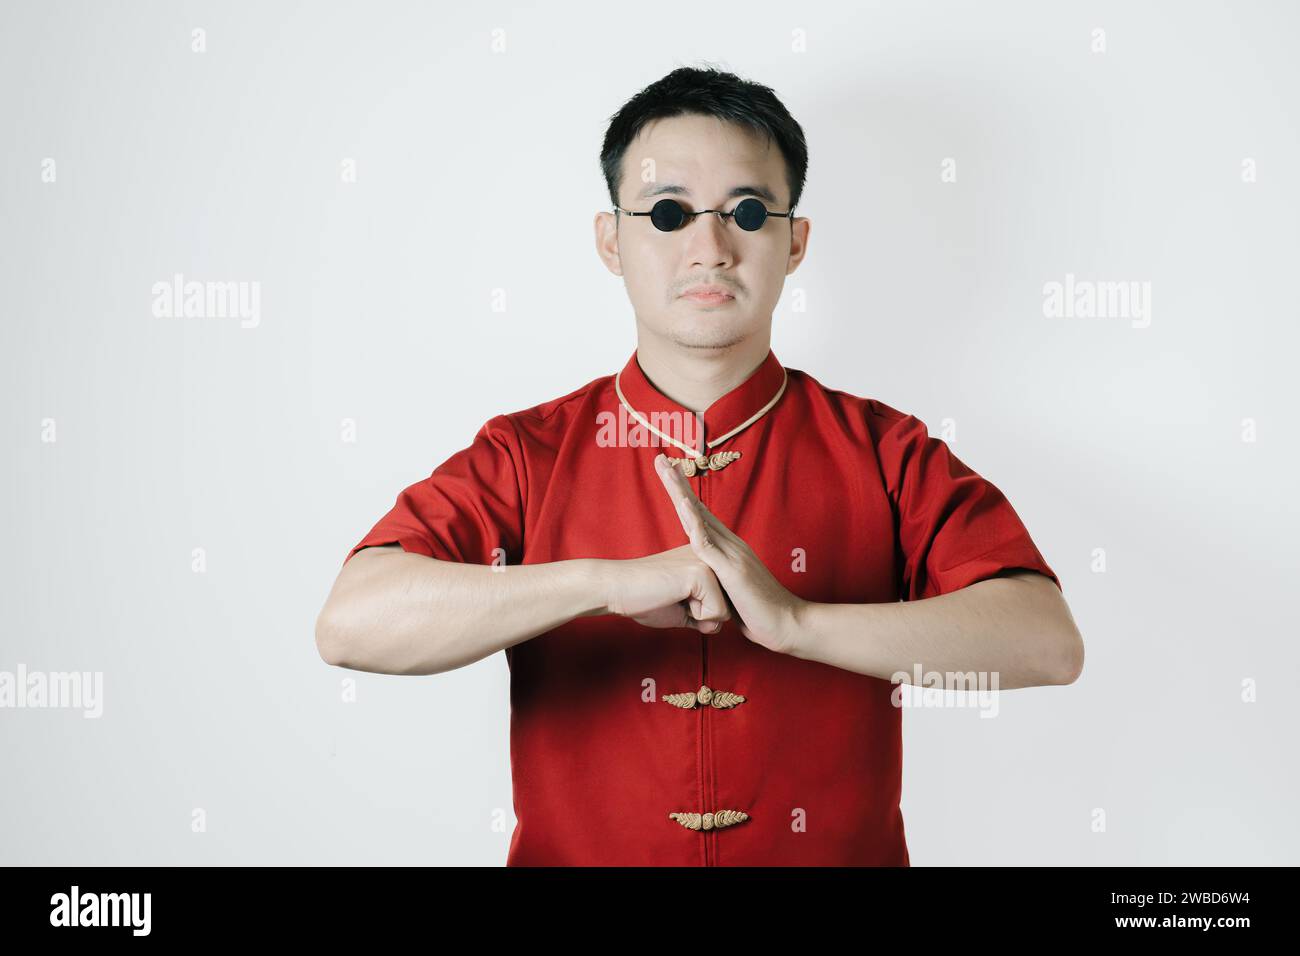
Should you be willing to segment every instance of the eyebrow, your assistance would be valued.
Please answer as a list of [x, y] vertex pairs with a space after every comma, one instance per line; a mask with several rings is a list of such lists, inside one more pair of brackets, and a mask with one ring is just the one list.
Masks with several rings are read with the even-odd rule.
[[[660, 195], [672, 195], [691, 196], [690, 190], [682, 185], [670, 183], [651, 183], [637, 195], [642, 199]], [[746, 185], [735, 187], [728, 192], [726, 199], [752, 195], [765, 200], [773, 204], [777, 203], [777, 198], [771, 189], [761, 185]]]

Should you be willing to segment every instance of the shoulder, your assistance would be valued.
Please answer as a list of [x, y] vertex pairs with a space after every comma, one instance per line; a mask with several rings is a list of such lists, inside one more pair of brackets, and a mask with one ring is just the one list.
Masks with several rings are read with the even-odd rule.
[[806, 371], [787, 367], [788, 380], [807, 403], [830, 411], [847, 429], [856, 432], [861, 428], [863, 437], [868, 437], [874, 445], [888, 436], [897, 437], [926, 430], [925, 424], [915, 416], [876, 398], [828, 386]]
[[522, 440], [543, 440], [564, 435], [576, 422], [594, 420], [595, 408], [607, 390], [612, 393], [613, 375], [606, 375], [595, 379], [565, 394], [523, 409], [497, 414], [484, 425], [487, 430], [511, 434]]

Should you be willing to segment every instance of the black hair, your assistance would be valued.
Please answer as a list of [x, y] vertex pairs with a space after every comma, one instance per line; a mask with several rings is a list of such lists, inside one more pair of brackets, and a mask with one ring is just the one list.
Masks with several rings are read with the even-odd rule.
[[629, 145], [645, 125], [653, 120], [686, 114], [711, 116], [744, 126], [767, 137], [768, 143], [775, 142], [785, 158], [791, 211], [798, 202], [805, 182], [808, 158], [804, 133], [771, 88], [710, 67], [705, 68], [679, 67], [636, 94], [612, 117], [604, 138], [600, 161], [612, 204], [617, 207], [624, 155]]

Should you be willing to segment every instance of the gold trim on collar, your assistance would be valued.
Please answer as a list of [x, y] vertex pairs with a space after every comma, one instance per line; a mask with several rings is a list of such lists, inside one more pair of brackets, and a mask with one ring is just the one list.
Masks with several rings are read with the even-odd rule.
[[781, 385], [771, 400], [747, 420], [738, 426], [718, 437], [707, 441], [705, 449], [696, 450], [657, 429], [629, 404], [622, 392], [620, 382], [621, 370], [615, 376], [615, 390], [620, 402], [629, 414], [641, 425], [664, 441], [687, 453], [685, 458], [667, 457], [669, 464], [680, 468], [686, 477], [692, 477], [698, 472], [718, 471], [742, 456], [738, 451], [726, 451], [707, 455], [704, 451], [732, 437], [761, 418], [777, 403], [787, 386], [788, 374], [783, 366], [783, 379]]

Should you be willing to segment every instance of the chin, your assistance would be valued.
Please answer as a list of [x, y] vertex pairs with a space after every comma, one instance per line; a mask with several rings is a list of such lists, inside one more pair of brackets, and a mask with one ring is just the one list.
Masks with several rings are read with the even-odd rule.
[[668, 331], [667, 337], [680, 346], [690, 348], [708, 348], [715, 349], [731, 347], [745, 340], [754, 330], [742, 323], [730, 322], [711, 324], [699, 321], [688, 323], [674, 323]]

